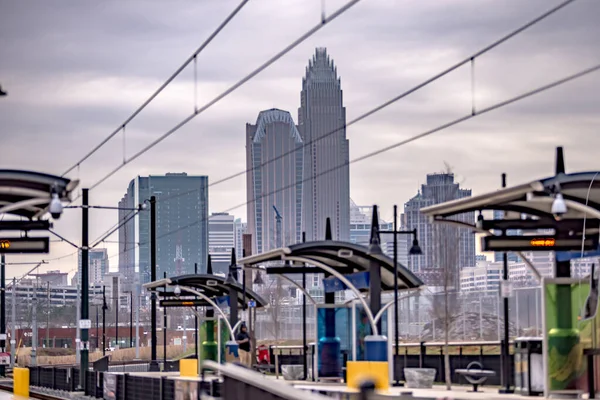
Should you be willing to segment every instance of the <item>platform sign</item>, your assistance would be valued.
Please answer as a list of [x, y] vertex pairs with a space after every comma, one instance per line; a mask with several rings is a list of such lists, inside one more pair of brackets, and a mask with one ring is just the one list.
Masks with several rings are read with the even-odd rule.
[[168, 299], [166, 300], [160, 300], [159, 304], [161, 308], [162, 307], [190, 307], [205, 306], [207, 301], [200, 299]]
[[0, 365], [10, 365], [11, 358], [10, 353], [2, 352], [4, 353], [0, 353]]
[[91, 329], [91, 320], [87, 319], [85, 320], [79, 320], [79, 328], [82, 329]]
[[[582, 239], [577, 237], [569, 238], [558, 238], [554, 236], [545, 236], [487, 236], [482, 238], [482, 251], [494, 251], [498, 252], [511, 251], [562, 251], [581, 250], [582, 246]], [[583, 246], [584, 250], [592, 250], [598, 248], [598, 235], [591, 235], [583, 240]]]
[[7, 254], [41, 253], [49, 253], [49, 237], [43, 237], [30, 238], [24, 237], [15, 237], [7, 238], [0, 238], [0, 253]]

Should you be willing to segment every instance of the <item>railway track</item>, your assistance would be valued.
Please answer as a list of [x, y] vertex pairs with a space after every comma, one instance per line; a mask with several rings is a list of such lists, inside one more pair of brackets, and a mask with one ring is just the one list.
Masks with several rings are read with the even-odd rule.
[[[30, 388], [30, 390], [29, 397], [41, 400], [65, 400], [65, 398], [61, 397], [59, 397], [40, 392]], [[3, 391], [12, 393], [13, 391], [13, 386], [5, 383], [5, 382], [1, 383], [0, 384], [0, 391]]]

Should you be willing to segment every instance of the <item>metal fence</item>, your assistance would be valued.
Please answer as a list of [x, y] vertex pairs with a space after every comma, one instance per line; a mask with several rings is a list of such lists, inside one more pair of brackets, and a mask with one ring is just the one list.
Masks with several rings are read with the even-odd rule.
[[[468, 292], [449, 293], [448, 298], [450, 312], [446, 319], [444, 305], [446, 298], [443, 293], [424, 292], [400, 298], [398, 307], [399, 313], [398, 331], [401, 341], [406, 342], [437, 341], [444, 340], [446, 323], [449, 328], [449, 341], [499, 341], [503, 339], [502, 299], [497, 291], [474, 291]], [[259, 340], [302, 341], [303, 330], [302, 305], [281, 305], [275, 310], [256, 310], [255, 337]], [[542, 305], [540, 297], [542, 290], [538, 287], [515, 289], [513, 296], [509, 300], [509, 329], [511, 338], [522, 336], [540, 336], [542, 331], [541, 309]], [[316, 331], [314, 306], [308, 302], [306, 308], [308, 341], [314, 341]], [[391, 301], [392, 297], [388, 295], [386, 301]]]

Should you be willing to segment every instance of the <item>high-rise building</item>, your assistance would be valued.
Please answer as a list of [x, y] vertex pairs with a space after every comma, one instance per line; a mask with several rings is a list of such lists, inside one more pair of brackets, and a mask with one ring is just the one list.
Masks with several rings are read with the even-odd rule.
[[[164, 176], [152, 175], [145, 177], [138, 176], [130, 182], [126, 194], [120, 202], [119, 222], [123, 224], [119, 229], [119, 271], [128, 283], [135, 282], [135, 272], [139, 272], [139, 282], [142, 284], [150, 281], [150, 211], [149, 200], [151, 196], [156, 196], [157, 219], [156, 223], [157, 235], [157, 279], [162, 278], [165, 271], [170, 276], [194, 273], [194, 263], [198, 263], [199, 272], [205, 271], [208, 252], [208, 176], [189, 176], [185, 173], [168, 173]], [[148, 200], [146, 208], [135, 215], [134, 209]]]
[[208, 229], [209, 235], [208, 244], [211, 257], [211, 262], [213, 273], [221, 273], [227, 275], [231, 260], [231, 251], [235, 244], [235, 227], [234, 216], [227, 213], [212, 213], [209, 219]]
[[242, 222], [241, 218], [237, 218], [234, 222], [235, 236], [235, 243], [236, 255], [237, 259], [241, 259], [243, 256], [243, 236], [247, 231], [247, 223]]
[[260, 112], [255, 125], [246, 124], [247, 195], [248, 205], [247, 210], [248, 232], [252, 234], [253, 251], [256, 255], [282, 245], [294, 244], [301, 240], [302, 218], [302, 195], [303, 163], [302, 138], [289, 112], [277, 109], [272, 109]]
[[[109, 263], [107, 249], [88, 249], [88, 270], [89, 284], [92, 285], [102, 282], [104, 277], [109, 271]], [[80, 249], [78, 252], [78, 271], [76, 277], [72, 281], [77, 286], [81, 281], [82, 253]]]
[[301, 103], [298, 113], [298, 128], [304, 142], [304, 179], [302, 205], [303, 230], [305, 230], [308, 241], [324, 239], [326, 219], [331, 218], [333, 240], [349, 241], [350, 231], [350, 219], [349, 160], [349, 146], [345, 128], [346, 116], [340, 79], [337, 74], [337, 69], [324, 48], [317, 48], [314, 56], [309, 62], [302, 82]]
[[[425, 207], [457, 199], [472, 196], [471, 189], [461, 189], [458, 183], [454, 182], [454, 173], [436, 173], [427, 175], [426, 184], [422, 185], [417, 195], [405, 203], [403, 218], [403, 229], [408, 230], [417, 229], [418, 239], [423, 255], [408, 258], [409, 269], [416, 273], [427, 283], [435, 285], [435, 276], [439, 271], [440, 260], [436, 260], [434, 227], [420, 210]], [[457, 249], [457, 268], [472, 267], [476, 265], [475, 235], [468, 228], [456, 228], [458, 238]], [[473, 224], [475, 220], [475, 212], [460, 214], [456, 220]], [[458, 271], [454, 282], [458, 284], [459, 275]], [[408, 241], [407, 246], [412, 245], [412, 241]]]

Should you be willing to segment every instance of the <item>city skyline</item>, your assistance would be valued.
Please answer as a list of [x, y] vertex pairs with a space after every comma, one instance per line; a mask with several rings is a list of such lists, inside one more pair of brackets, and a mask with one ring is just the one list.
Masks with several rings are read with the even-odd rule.
[[[0, 164], [4, 168], [31, 169], [60, 175], [121, 124], [187, 58], [234, 5], [228, 2], [210, 3], [185, 2], [176, 7], [159, 3], [147, 8], [145, 18], [139, 18], [139, 4], [107, 1], [100, 8], [96, 3], [61, 4], [9, 2], [3, 10], [0, 27], [3, 73], [0, 84], [9, 94], [1, 99], [0, 118], [3, 122]], [[245, 170], [244, 139], [239, 127], [255, 119], [258, 111], [275, 107], [295, 111], [307, 60], [317, 47], [326, 47], [342, 71], [347, 122], [406, 91], [498, 39], [558, 4], [545, 1], [486, 3], [422, 1], [415, 5], [363, 1], [160, 145], [90, 191], [90, 204], [115, 206], [131, 178], [184, 170], [193, 175], [209, 175], [211, 183]], [[475, 194], [500, 188], [500, 173], [507, 173], [509, 186], [552, 174], [549, 167], [556, 145], [564, 145], [570, 172], [597, 169], [589, 150], [600, 144], [596, 130], [599, 81], [586, 77], [394, 150], [350, 166], [352, 185], [350, 195], [358, 204], [379, 204], [383, 219], [391, 221], [393, 203], [400, 205], [415, 194], [425, 174], [443, 169], [446, 161]], [[576, 2], [551, 17], [448, 76], [347, 128], [351, 159], [388, 146], [471, 112], [474, 103], [476, 111], [596, 64], [595, 39], [600, 33], [594, 18], [600, 11], [599, 2]], [[193, 111], [195, 94], [199, 108], [321, 20], [321, 4], [293, 1], [274, 15], [270, 1], [249, 4], [198, 58], [196, 93], [192, 65], [142, 113], [99, 152], [66, 175], [82, 181], [78, 188], [89, 187]], [[246, 216], [245, 203], [244, 176], [210, 187], [210, 211]], [[77, 256], [70, 244], [53, 241], [51, 253], [45, 257], [11, 256], [9, 262], [61, 258], [39, 268], [71, 271], [77, 268]], [[79, 245], [81, 209], [67, 210], [54, 227], [59, 234]], [[90, 240], [100, 237], [119, 219], [116, 211], [94, 210], [90, 211]], [[116, 265], [117, 245], [113, 236], [106, 243], [111, 265]], [[108, 20], [116, 22], [113, 30], [87, 29]], [[7, 269], [7, 277], [18, 275], [18, 268]], [[327, 2], [327, 14], [339, 5]], [[474, 91], [472, 85], [471, 66], [475, 70]], [[256, 21], [266, 21], [256, 30]]]

